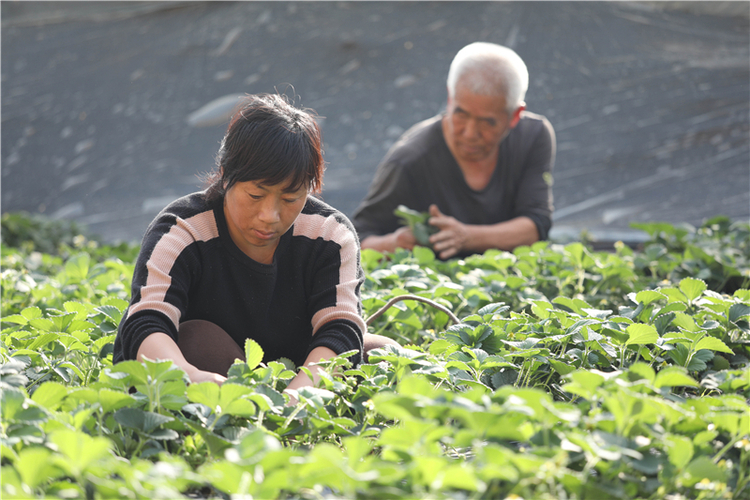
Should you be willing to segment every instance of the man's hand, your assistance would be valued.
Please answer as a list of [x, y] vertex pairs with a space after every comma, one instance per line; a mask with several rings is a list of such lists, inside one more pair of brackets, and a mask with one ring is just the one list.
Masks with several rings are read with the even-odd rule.
[[468, 230], [467, 225], [462, 223], [453, 217], [442, 214], [439, 210], [437, 206], [433, 204], [428, 208], [431, 216], [428, 223], [437, 227], [439, 231], [430, 237], [430, 241], [433, 246], [434, 251], [438, 254], [441, 259], [447, 259], [457, 254], [466, 247], [468, 238]]
[[370, 235], [360, 242], [362, 250], [367, 248], [376, 250], [380, 252], [387, 252], [391, 253], [395, 252], [396, 248], [402, 248], [408, 250], [412, 250], [417, 243], [416, 239], [408, 226], [404, 226], [397, 229], [395, 232], [384, 235]]
[[398, 229], [393, 233], [395, 238], [395, 246], [394, 250], [399, 247], [408, 250], [412, 250], [417, 243], [416, 239], [412, 232], [411, 228], [407, 226], [403, 226]]

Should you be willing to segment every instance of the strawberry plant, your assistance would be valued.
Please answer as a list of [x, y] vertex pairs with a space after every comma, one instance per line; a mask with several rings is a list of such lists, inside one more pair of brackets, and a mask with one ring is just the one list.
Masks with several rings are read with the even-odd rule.
[[551, 499], [646, 498], [748, 498], [750, 491], [750, 296], [746, 256], [748, 225], [716, 220], [696, 230], [659, 224], [641, 252], [619, 245], [611, 252], [595, 252], [585, 245], [542, 242], [510, 252], [490, 251], [460, 260], [439, 261], [425, 246], [385, 256], [369, 250], [361, 255], [367, 278], [361, 297], [370, 331], [396, 338], [401, 345], [372, 352], [368, 363], [352, 366], [344, 355], [325, 362], [326, 371], [319, 387], [300, 389], [295, 406], [284, 391], [296, 368], [284, 358], [264, 364], [260, 347], [250, 340], [245, 345], [246, 362], [235, 362], [224, 385], [192, 384], [170, 360], [112, 363], [113, 336], [127, 303], [137, 247], [92, 244], [84, 236], [47, 254], [30, 243], [2, 247], [2, 327], [0, 331], [0, 474], [1, 498], [547, 498]]

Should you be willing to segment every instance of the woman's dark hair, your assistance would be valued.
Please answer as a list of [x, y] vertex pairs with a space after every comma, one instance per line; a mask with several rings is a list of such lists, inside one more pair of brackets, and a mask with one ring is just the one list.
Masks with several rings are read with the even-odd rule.
[[288, 182], [290, 191], [295, 191], [304, 186], [314, 193], [321, 191], [324, 168], [320, 130], [312, 115], [312, 110], [294, 108], [284, 96], [273, 94], [247, 95], [241, 102], [240, 107], [231, 120], [216, 158], [217, 169], [206, 177], [206, 198], [212, 201], [223, 198], [226, 193], [235, 183], [260, 180], [269, 185], [276, 185]]

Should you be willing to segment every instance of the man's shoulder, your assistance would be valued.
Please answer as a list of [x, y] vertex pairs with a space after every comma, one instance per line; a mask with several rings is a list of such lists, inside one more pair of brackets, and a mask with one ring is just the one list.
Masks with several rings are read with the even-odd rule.
[[553, 132], [553, 128], [549, 120], [543, 115], [524, 110], [521, 115], [519, 122], [516, 128], [522, 131], [534, 132], [534, 131], [538, 132], [542, 130]]
[[433, 153], [437, 150], [436, 146], [442, 141], [444, 141], [441, 124], [442, 116], [437, 115], [417, 123], [404, 132], [395, 144], [394, 144], [386, 155], [386, 160], [390, 161], [394, 161], [402, 165], [408, 165], [420, 159], [429, 153]]

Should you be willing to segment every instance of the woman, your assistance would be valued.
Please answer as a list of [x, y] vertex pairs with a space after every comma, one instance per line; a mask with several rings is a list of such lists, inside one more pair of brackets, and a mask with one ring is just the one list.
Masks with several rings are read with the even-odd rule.
[[235, 358], [245, 359], [242, 347], [248, 337], [256, 341], [264, 350], [264, 362], [285, 357], [312, 370], [314, 381], [302, 371], [289, 383], [288, 390], [318, 383], [318, 369], [314, 363], [351, 350], [359, 351], [351, 360], [358, 364], [364, 350], [397, 343], [384, 337], [367, 334], [361, 314], [360, 288], [364, 280], [357, 235], [347, 217], [311, 195], [321, 191], [324, 166], [322, 157], [320, 131], [310, 113], [294, 107], [279, 95], [248, 96], [230, 123], [217, 157], [217, 169], [209, 178], [209, 188], [174, 201], [155, 218], [145, 234], [133, 277], [131, 302], [119, 326], [114, 353], [114, 362], [126, 359], [170, 359], [185, 371], [192, 382], [212, 381], [221, 384]]

